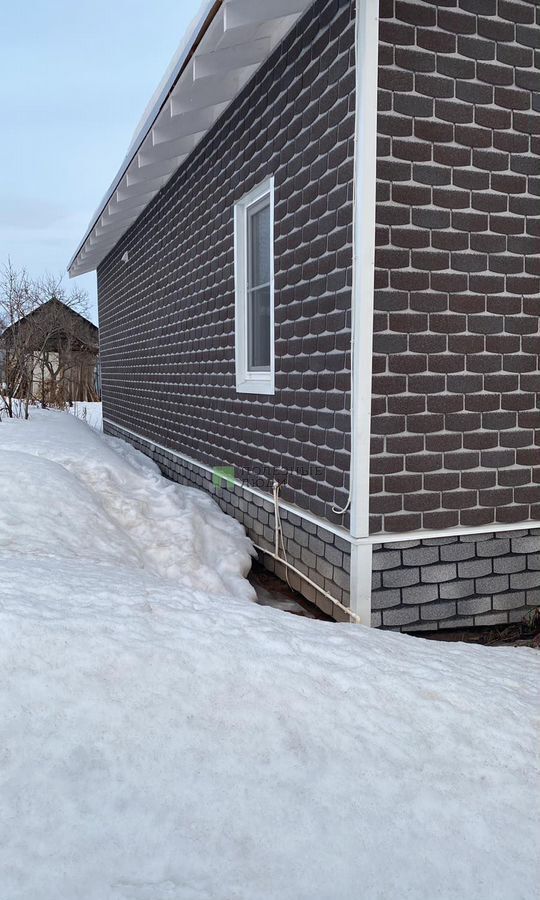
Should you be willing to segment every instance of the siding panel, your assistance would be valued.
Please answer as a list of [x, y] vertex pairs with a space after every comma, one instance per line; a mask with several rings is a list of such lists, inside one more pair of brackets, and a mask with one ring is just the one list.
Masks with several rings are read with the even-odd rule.
[[540, 476], [539, 351], [540, 280], [538, 267], [540, 198], [538, 186], [540, 114], [532, 90], [540, 88], [532, 34], [538, 35], [537, 4], [522, 0], [446, 0], [442, 2], [381, 2], [379, 85], [382, 91], [378, 115], [379, 146], [374, 361], [374, 392], [371, 516], [371, 533], [508, 523], [540, 518], [538, 483]]
[[[332, 503], [344, 504], [348, 489], [349, 456], [350, 320], [354, 82], [354, 20], [350, 0], [315, 3], [175, 176], [150, 205], [98, 269], [104, 409], [107, 418], [208, 465], [233, 465], [246, 481], [267, 487], [275, 477], [287, 479], [283, 497], [331, 521], [342, 521], [331, 512]], [[237, 395], [235, 391], [234, 317], [233, 205], [237, 200], [271, 173], [275, 175], [275, 253], [276, 397]], [[130, 261], [120, 262], [126, 250]]]

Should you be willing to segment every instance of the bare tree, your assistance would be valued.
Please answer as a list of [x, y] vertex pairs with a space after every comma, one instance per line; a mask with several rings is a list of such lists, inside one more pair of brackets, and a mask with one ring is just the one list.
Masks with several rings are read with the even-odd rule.
[[26, 339], [17, 328], [16, 324], [30, 314], [37, 304], [33, 283], [24, 269], [16, 270], [9, 259], [0, 272], [0, 318], [2, 325], [2, 335], [9, 327], [13, 331], [9, 341], [3, 343], [2, 402], [9, 417], [13, 417], [20, 407], [21, 401], [27, 414], [29, 400], [27, 386], [30, 359]]
[[72, 397], [64, 397], [58, 386], [72, 383], [68, 375], [70, 369], [75, 367], [75, 351], [83, 352], [84, 348], [75, 326], [77, 315], [84, 316], [89, 306], [86, 292], [76, 287], [68, 291], [64, 287], [61, 279], [46, 276], [40, 279], [31, 279], [25, 270], [16, 270], [9, 261], [0, 269], [0, 351], [2, 355], [2, 384], [1, 401], [9, 417], [19, 414], [28, 417], [30, 403], [37, 401], [43, 405], [63, 405]]

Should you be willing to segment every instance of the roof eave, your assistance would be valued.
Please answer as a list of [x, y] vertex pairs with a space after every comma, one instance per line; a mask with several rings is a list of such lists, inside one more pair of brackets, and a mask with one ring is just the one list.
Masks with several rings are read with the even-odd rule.
[[70, 278], [96, 269], [219, 119], [313, 0], [222, 0], [205, 0], [200, 13], [178, 50], [169, 69], [151, 101], [118, 172], [96, 211], [68, 266]]
[[214, 15], [221, 4], [223, 0], [205, 0], [200, 13], [192, 30], [182, 52], [178, 53], [170, 73], [164, 84], [160, 86], [158, 96], [151, 102], [151, 106], [141, 125], [137, 129], [122, 163], [112, 183], [99, 204], [82, 239], [67, 265], [68, 274], [76, 259], [96, 224], [139, 150], [141, 145], [150, 132], [159, 114], [184, 68], [190, 56]]

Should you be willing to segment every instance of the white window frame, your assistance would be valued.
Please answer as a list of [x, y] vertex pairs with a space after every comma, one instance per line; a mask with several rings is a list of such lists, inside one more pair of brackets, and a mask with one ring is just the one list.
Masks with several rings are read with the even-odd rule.
[[[247, 194], [236, 203], [234, 209], [234, 257], [235, 279], [235, 341], [236, 387], [237, 393], [245, 393], [275, 395], [274, 274], [274, 178], [270, 177]], [[270, 363], [268, 371], [250, 371], [248, 364], [248, 306], [247, 285], [248, 281], [247, 262], [248, 210], [266, 197], [269, 197], [270, 217], [270, 235], [271, 239], [270, 258]]]

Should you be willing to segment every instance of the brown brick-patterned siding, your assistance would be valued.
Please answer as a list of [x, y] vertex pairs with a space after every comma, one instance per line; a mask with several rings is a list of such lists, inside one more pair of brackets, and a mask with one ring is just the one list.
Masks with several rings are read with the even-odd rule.
[[540, 311], [540, 92], [540, 4], [518, 0], [449, 0], [442, 2], [381, 0], [378, 137], [378, 185], [372, 443], [371, 528], [373, 533], [519, 522], [540, 517], [539, 315]]
[[[346, 502], [349, 473], [349, 374], [354, 102], [354, 18], [350, 0], [317, 0], [191, 156], [149, 206], [98, 269], [104, 411], [109, 419], [208, 465], [231, 464], [252, 473], [257, 466], [271, 479], [275, 471], [290, 473], [302, 468], [282, 491], [283, 497], [318, 515], [341, 522], [331, 511], [332, 504]], [[236, 201], [272, 173], [275, 177], [275, 253], [276, 397], [235, 394], [234, 319], [233, 210]], [[129, 263], [121, 263], [123, 252], [129, 251]]]

